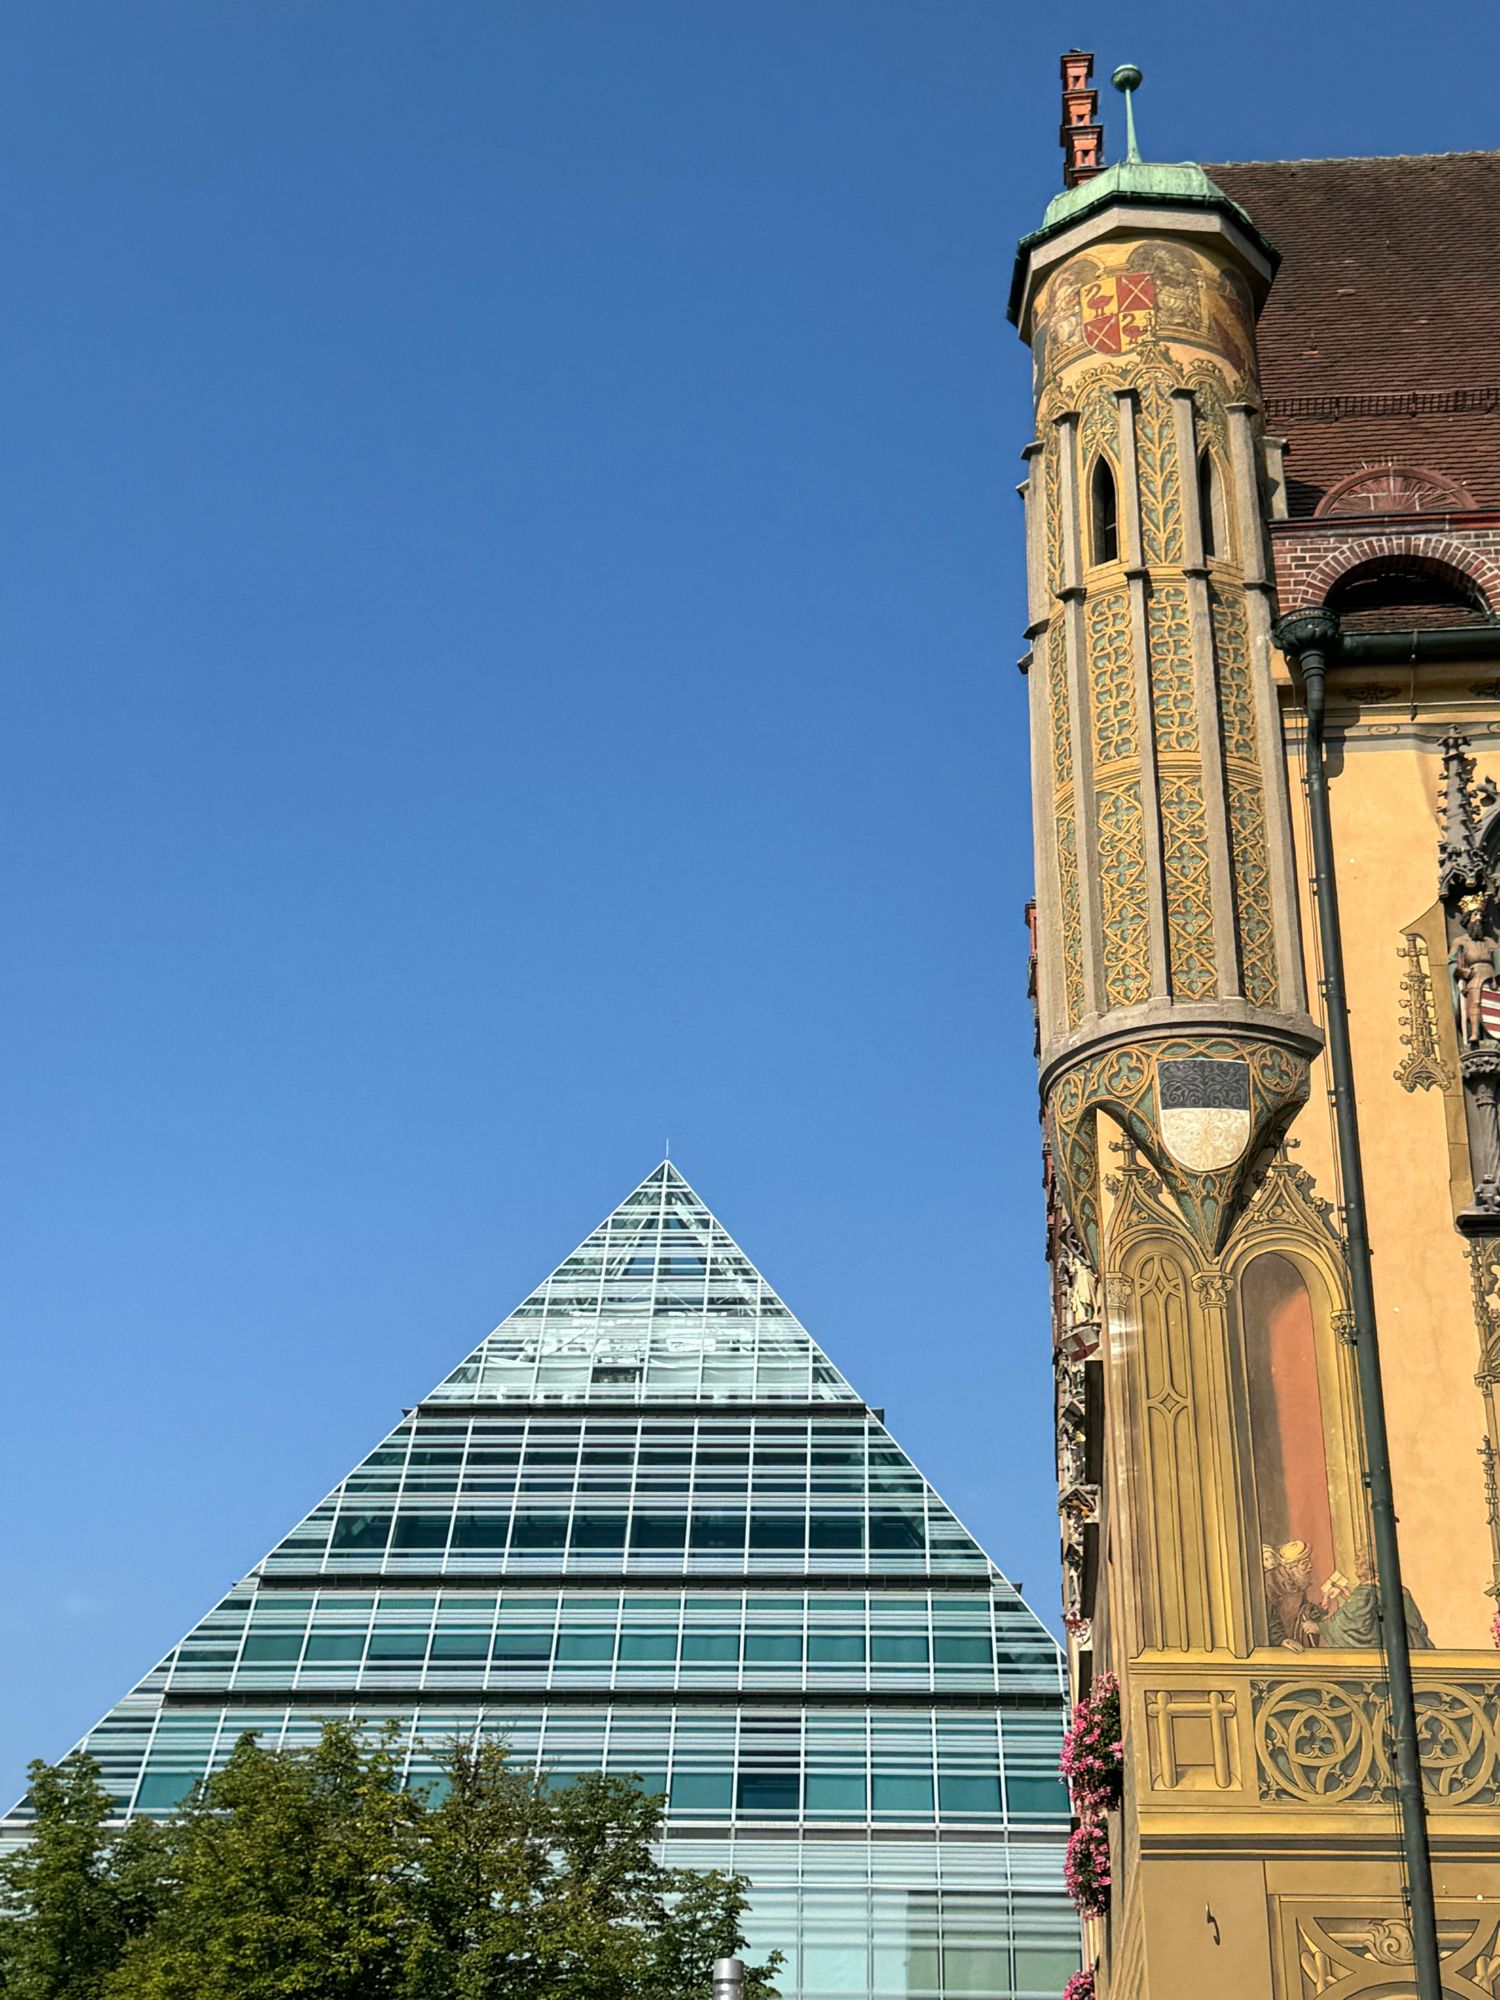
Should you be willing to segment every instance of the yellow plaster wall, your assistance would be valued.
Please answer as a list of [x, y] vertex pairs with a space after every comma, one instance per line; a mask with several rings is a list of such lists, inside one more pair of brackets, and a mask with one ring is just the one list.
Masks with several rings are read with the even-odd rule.
[[[1479, 1353], [1464, 1240], [1454, 1225], [1449, 1183], [1445, 1104], [1440, 1089], [1406, 1091], [1394, 1078], [1403, 1055], [1399, 948], [1405, 931], [1431, 907], [1437, 894], [1437, 801], [1440, 765], [1436, 749], [1411, 742], [1407, 707], [1382, 706], [1363, 712], [1334, 704], [1330, 720], [1353, 725], [1347, 743], [1331, 755], [1330, 797], [1389, 1433], [1406, 1581], [1439, 1647], [1481, 1647], [1489, 1644], [1491, 1560], [1479, 1447], [1484, 1434], [1483, 1403], [1473, 1381]], [[1298, 1162], [1313, 1172], [1321, 1192], [1336, 1201], [1326, 1060], [1314, 1065], [1312, 1097], [1294, 1127]], [[1322, 1012], [1312, 975], [1318, 965], [1298, 717], [1291, 712], [1289, 772], [1311, 1003]], [[1440, 959], [1432, 965], [1434, 999], [1443, 1021], [1449, 1006], [1446, 969]]]
[[1192, 1861], [1176, 1856], [1143, 1862], [1137, 1877], [1143, 1909], [1148, 1994], [1196, 1994], [1262, 2000], [1274, 1991], [1264, 1867], [1256, 1860], [1236, 1859]]

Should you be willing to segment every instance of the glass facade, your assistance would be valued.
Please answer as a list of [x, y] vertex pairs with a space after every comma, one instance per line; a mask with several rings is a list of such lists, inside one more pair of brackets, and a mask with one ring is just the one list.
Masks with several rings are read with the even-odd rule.
[[1064, 1709], [1058, 1651], [1045, 1629], [672, 1166], [663, 1164], [234, 1590], [85, 1739], [125, 1813], [165, 1812], [250, 1729], [278, 1745], [310, 1741], [328, 1715], [401, 1722], [411, 1777], [431, 1775], [437, 1746], [458, 1736], [503, 1735], [554, 1784], [588, 1769], [631, 1773], [668, 1799], [667, 1857], [678, 1865], [734, 1867], [752, 1879], [751, 1947], [786, 1952], [786, 1996], [1054, 1996], [1078, 1961], [1076, 1928], [1060, 1879], [1068, 1805], [1056, 1773]]

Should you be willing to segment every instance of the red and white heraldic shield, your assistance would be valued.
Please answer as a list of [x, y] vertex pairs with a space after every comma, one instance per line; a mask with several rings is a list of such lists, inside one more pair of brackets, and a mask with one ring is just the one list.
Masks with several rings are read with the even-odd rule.
[[1083, 335], [1089, 346], [1100, 353], [1118, 354], [1132, 346], [1151, 329], [1156, 301], [1155, 278], [1148, 273], [1125, 272], [1083, 284], [1080, 296]]

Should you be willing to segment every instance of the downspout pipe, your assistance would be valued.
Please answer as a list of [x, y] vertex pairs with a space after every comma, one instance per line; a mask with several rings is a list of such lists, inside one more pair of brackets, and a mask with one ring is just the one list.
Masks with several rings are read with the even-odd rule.
[[1339, 638], [1337, 615], [1322, 609], [1280, 617], [1273, 628], [1274, 641], [1301, 673], [1307, 716], [1306, 788], [1310, 811], [1314, 887], [1322, 960], [1329, 1071], [1343, 1189], [1344, 1216], [1353, 1323], [1352, 1344], [1360, 1403], [1376, 1568], [1377, 1609], [1387, 1670], [1393, 1750], [1418, 2000], [1442, 2000], [1433, 1882], [1389, 1453], [1351, 1050], [1325, 755], [1325, 672]]

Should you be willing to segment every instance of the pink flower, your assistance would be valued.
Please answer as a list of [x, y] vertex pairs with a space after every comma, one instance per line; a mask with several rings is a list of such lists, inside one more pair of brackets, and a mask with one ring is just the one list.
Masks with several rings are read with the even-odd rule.
[[1076, 1815], [1086, 1820], [1119, 1804], [1122, 1776], [1121, 1716], [1118, 1683], [1113, 1675], [1102, 1674], [1095, 1678], [1088, 1695], [1073, 1706], [1070, 1725], [1065, 1732], [1059, 1769], [1070, 1790]]
[[1111, 1873], [1108, 1833], [1101, 1819], [1091, 1818], [1083, 1821], [1070, 1836], [1064, 1859], [1065, 1882], [1076, 1909], [1084, 1916], [1102, 1916], [1108, 1910]]

